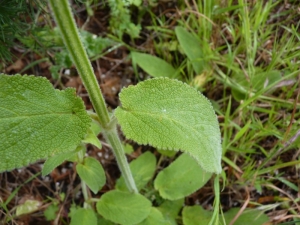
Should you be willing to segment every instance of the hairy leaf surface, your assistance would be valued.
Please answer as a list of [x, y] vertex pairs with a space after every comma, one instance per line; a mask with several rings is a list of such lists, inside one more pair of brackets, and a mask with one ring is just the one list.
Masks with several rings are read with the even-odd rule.
[[0, 75], [0, 138], [1, 142], [0, 149], [0, 171], [3, 171], [25, 166], [38, 160], [47, 158], [50, 156], [74, 150], [83, 138], [86, 133], [91, 121], [85, 110], [83, 102], [80, 98], [76, 96], [74, 89], [67, 89], [63, 91], [55, 90], [47, 79], [39, 77], [14, 75], [16, 76]]
[[156, 78], [142, 82], [135, 86], [131, 86], [122, 90], [120, 97], [122, 105], [115, 110], [115, 114], [126, 137], [135, 141], [141, 144], [149, 144], [159, 149], [180, 150], [185, 151], [198, 161], [204, 170], [217, 173], [221, 173], [221, 140], [219, 127], [217, 119], [211, 104], [207, 98], [193, 88], [179, 81], [166, 78]]

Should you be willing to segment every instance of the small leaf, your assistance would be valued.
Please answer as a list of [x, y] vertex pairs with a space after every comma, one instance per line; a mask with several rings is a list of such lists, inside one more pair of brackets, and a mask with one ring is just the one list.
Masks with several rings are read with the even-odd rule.
[[[213, 215], [213, 212], [211, 211], [204, 210], [201, 206], [197, 205], [193, 206], [185, 206], [183, 209], [182, 214], [183, 224], [186, 225], [208, 225]], [[250, 220], [247, 222], [251, 221], [253, 220]], [[246, 223], [244, 224], [249, 224], [247, 223]]]
[[171, 225], [171, 223], [165, 219], [162, 213], [156, 208], [152, 207], [150, 213], [148, 217], [140, 223], [137, 225]]
[[41, 205], [41, 202], [36, 200], [27, 200], [22, 204], [17, 206], [16, 209], [16, 216], [18, 216], [31, 213], [38, 210]]
[[[130, 164], [130, 168], [135, 182], [138, 190], [142, 189], [150, 180], [153, 176], [156, 169], [156, 159], [154, 155], [150, 152], [146, 152], [140, 156], [136, 159], [131, 162]], [[116, 188], [122, 191], [127, 191], [127, 187], [124, 180], [123, 176], [122, 175], [118, 181], [117, 180]]]
[[[260, 225], [270, 221], [267, 215], [266, 215], [262, 212], [256, 209], [246, 209], [238, 218], [235, 222], [234, 225], [244, 225], [249, 223], [250, 220], [251, 222], [251, 224], [254, 225]], [[234, 217], [236, 216], [240, 209], [241, 208], [231, 208], [230, 210], [223, 214], [227, 225], [228, 224], [229, 224]]]
[[171, 150], [169, 150], [157, 149], [158, 152], [163, 155], [168, 157], [172, 157], [176, 155], [176, 152]]
[[47, 159], [43, 166], [42, 171], [42, 176], [45, 176], [52, 172], [54, 169], [60, 165], [65, 161], [77, 154], [77, 150], [74, 151], [57, 155], [55, 155]]
[[103, 148], [102, 147], [101, 143], [97, 136], [101, 131], [101, 127], [99, 123], [99, 122], [95, 121], [97, 120], [92, 119], [91, 126], [89, 128], [85, 137], [82, 141], [83, 143], [92, 144], [98, 148], [99, 149]]
[[102, 147], [101, 143], [97, 136], [96, 135], [93, 131], [93, 130], [89, 128], [87, 132], [87, 134], [83, 140], [82, 141], [82, 142], [87, 144], [90, 143], [88, 144], [93, 144], [95, 146], [99, 149], [103, 148]]
[[44, 215], [47, 221], [50, 221], [55, 219], [57, 215], [57, 213], [59, 209], [58, 205], [56, 204], [51, 204], [51, 206], [50, 204], [44, 212]]
[[149, 215], [151, 208], [151, 202], [143, 196], [139, 194], [117, 191], [119, 190], [114, 190], [106, 193], [102, 195], [100, 199], [97, 203], [97, 209], [98, 213], [102, 215], [106, 219], [118, 224], [127, 225], [131, 225], [136, 224], [142, 221]]
[[76, 209], [76, 213], [73, 213], [71, 217], [71, 221], [70, 225], [97, 225], [97, 217], [95, 213], [92, 209], [90, 209], [78, 208], [80, 209]]
[[175, 27], [175, 32], [181, 47], [182, 47], [184, 51], [188, 58], [192, 63], [194, 70], [197, 74], [201, 74], [205, 65], [204, 62], [204, 57], [203, 53], [201, 49], [201, 45], [200, 41], [197, 37], [190, 33], [184, 28], [179, 26]]
[[14, 75], [16, 76], [0, 75], [0, 100], [1, 104], [0, 117], [0, 138], [1, 142], [0, 151], [0, 172], [25, 166], [38, 160], [47, 158], [51, 156], [72, 151], [74, 150], [84, 137], [91, 120], [87, 114], [82, 99], [76, 96], [75, 89], [67, 89], [63, 91], [55, 90], [47, 79], [39, 77]]
[[[182, 212], [183, 224], [186, 225], [205, 225], [209, 224], [213, 214], [213, 213], [214, 212], [205, 210], [200, 206], [197, 205], [193, 206], [185, 206]], [[234, 225], [243, 225], [248, 224], [250, 220], [252, 225], [260, 225], [269, 222], [269, 218], [264, 214], [260, 211], [256, 209], [246, 209], [238, 218], [235, 222]], [[238, 212], [241, 208], [233, 208], [228, 211], [229, 212], [224, 213], [224, 218], [226, 222], [228, 225]], [[222, 225], [224, 225], [221, 219], [222, 215], [220, 215], [220, 221]]]
[[171, 165], [161, 171], [156, 178], [154, 184], [156, 190], [158, 190], [161, 196], [166, 199], [173, 200], [179, 199], [187, 196], [191, 194], [205, 185], [210, 178], [212, 174], [206, 172], [198, 165], [196, 161], [192, 159], [189, 155], [183, 154], [175, 160]]
[[201, 165], [204, 170], [217, 173], [221, 173], [221, 158], [222, 154], [221, 143], [221, 136], [217, 118], [213, 110], [211, 103], [200, 93], [193, 88], [179, 81], [166, 78], [154, 78], [140, 83], [135, 86], [131, 86], [122, 90], [120, 94], [120, 100], [123, 105], [115, 110], [115, 114], [126, 137], [132, 139], [140, 144], [149, 144], [159, 149], [180, 150], [184, 151], [191, 155]]
[[100, 126], [99, 122], [93, 119], [92, 120], [91, 127], [90, 128], [92, 131], [96, 136], [100, 134], [101, 130], [101, 126]]
[[250, 91], [255, 92], [264, 90], [263, 91], [265, 92], [269, 90], [269, 92], [276, 89], [274, 87], [270, 90], [268, 89], [272, 86], [273, 86], [281, 80], [282, 76], [281, 77], [281, 72], [277, 70], [274, 70], [266, 72], [262, 72], [258, 69], [255, 74], [251, 77], [251, 81], [248, 81], [245, 77], [241, 70], [239, 73], [234, 73], [233, 79], [237, 83], [232, 87], [231, 91], [234, 98], [239, 101], [245, 99], [247, 94], [249, 95]]
[[133, 62], [136, 63], [151, 76], [156, 77], [165, 77], [174, 78], [176, 75], [176, 71], [170, 64], [163, 60], [155, 56], [143, 53], [133, 52], [131, 53]]
[[125, 144], [124, 147], [124, 151], [126, 154], [130, 154], [134, 152], [134, 147], [133, 149], [132, 145], [128, 144]]
[[94, 158], [88, 157], [86, 157], [82, 163], [77, 164], [76, 169], [79, 176], [88, 186], [95, 194], [103, 187], [106, 181], [105, 174], [104, 170], [99, 161]]
[[165, 216], [163, 217], [171, 223], [169, 224], [176, 225], [177, 225], [176, 218], [177, 218], [180, 211], [184, 204], [184, 198], [173, 201], [166, 200], [158, 207], [156, 208]]

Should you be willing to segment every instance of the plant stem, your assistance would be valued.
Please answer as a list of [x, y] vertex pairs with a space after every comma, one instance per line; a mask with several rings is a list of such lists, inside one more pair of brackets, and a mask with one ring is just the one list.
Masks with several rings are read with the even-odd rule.
[[[127, 161], [124, 153], [123, 146], [116, 131], [116, 124], [112, 123], [107, 110], [105, 102], [100, 90], [99, 85], [93, 71], [93, 69], [87, 55], [80, 38], [78, 30], [71, 12], [71, 8], [69, 4], [68, 0], [49, 0], [53, 13], [54, 17], [61, 33], [64, 42], [71, 56], [90, 98], [99, 119], [100, 124], [103, 128], [103, 133], [109, 143], [110, 143], [116, 158], [119, 167], [126, 182], [129, 191], [134, 192], [138, 192]], [[114, 124], [112, 128], [112, 124]]]
[[90, 98], [95, 110], [99, 117], [100, 122], [103, 127], [109, 122], [109, 116], [106, 107], [104, 99], [99, 88], [99, 86], [93, 71], [93, 69], [89, 60], [86, 52], [80, 39], [79, 33], [73, 17], [71, 11], [68, 0], [51, 0], [50, 2], [55, 19], [58, 26], [61, 32], [62, 37], [67, 48], [70, 54], [82, 80], [84, 85], [86, 88]]
[[124, 157], [124, 150], [123, 152], [117, 151], [115, 150], [122, 148], [123, 150], [123, 146], [121, 142], [117, 133], [116, 127], [104, 133], [104, 135], [106, 139], [112, 148], [112, 150], [116, 158], [117, 163], [121, 171], [124, 178], [127, 177], [127, 179], [124, 179], [127, 186], [130, 191], [133, 192], [137, 193], [138, 191], [136, 187], [133, 187], [136, 189], [130, 189], [131, 187], [131, 183], [135, 183], [131, 174], [130, 168], [129, 168], [126, 157]]

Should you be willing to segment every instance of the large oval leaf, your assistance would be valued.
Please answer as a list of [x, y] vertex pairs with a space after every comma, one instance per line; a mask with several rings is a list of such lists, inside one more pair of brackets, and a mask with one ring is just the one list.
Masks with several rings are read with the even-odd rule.
[[16, 76], [0, 75], [0, 138], [1, 142], [0, 149], [0, 171], [8, 170], [24, 166], [34, 162], [40, 159], [43, 159], [53, 155], [74, 150], [83, 138], [86, 133], [91, 121], [85, 110], [83, 102], [80, 98], [76, 97], [75, 89], [67, 89], [63, 91], [55, 90], [47, 79], [39, 77], [14, 75]]
[[140, 144], [149, 144], [160, 149], [181, 150], [190, 154], [201, 165], [204, 170], [217, 173], [221, 173], [221, 157], [222, 153], [221, 146], [221, 139], [218, 121], [211, 104], [203, 95], [193, 88], [179, 81], [166, 78], [156, 78], [142, 82], [135, 86], [131, 86], [122, 90], [120, 95], [120, 99], [122, 106], [116, 109], [115, 114], [126, 137], [132, 139]]

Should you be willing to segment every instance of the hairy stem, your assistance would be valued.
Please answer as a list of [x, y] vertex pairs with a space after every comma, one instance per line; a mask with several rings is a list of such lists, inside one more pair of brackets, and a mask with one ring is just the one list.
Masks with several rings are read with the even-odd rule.
[[116, 131], [116, 124], [113, 130], [111, 126], [111, 119], [109, 116], [104, 99], [102, 95], [92, 67], [82, 43], [79, 34], [75, 21], [72, 15], [70, 6], [68, 0], [49, 0], [53, 13], [54, 17], [59, 28], [64, 42], [71, 56], [85, 87], [86, 87], [88, 93], [94, 108], [99, 118], [99, 121], [104, 130], [103, 133], [109, 143], [110, 143], [118, 163], [118, 165], [125, 179], [128, 189], [132, 192], [138, 192], [127, 161], [124, 152], [122, 145]]

